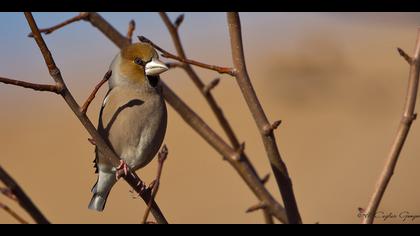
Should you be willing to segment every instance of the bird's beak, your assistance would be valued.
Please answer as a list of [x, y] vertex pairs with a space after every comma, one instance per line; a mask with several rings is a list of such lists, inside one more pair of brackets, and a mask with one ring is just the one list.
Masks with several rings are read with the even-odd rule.
[[152, 60], [145, 65], [145, 72], [147, 76], [156, 76], [168, 70], [168, 67], [162, 62], [156, 58], [153, 58]]

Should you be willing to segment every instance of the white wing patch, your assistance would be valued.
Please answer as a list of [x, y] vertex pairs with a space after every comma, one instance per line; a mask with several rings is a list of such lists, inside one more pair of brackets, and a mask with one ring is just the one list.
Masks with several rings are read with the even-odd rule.
[[109, 98], [110, 94], [108, 94], [103, 101], [102, 107], [106, 107], [105, 106]]

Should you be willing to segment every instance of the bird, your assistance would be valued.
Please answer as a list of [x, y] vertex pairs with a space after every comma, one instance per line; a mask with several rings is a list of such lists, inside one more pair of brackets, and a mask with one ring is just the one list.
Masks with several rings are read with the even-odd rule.
[[139, 42], [131, 44], [122, 49], [114, 58], [109, 68], [112, 73], [108, 81], [109, 89], [104, 98], [99, 115], [98, 132], [111, 148], [121, 159], [120, 164], [117, 168], [96, 148], [94, 164], [98, 178], [91, 191], [93, 195], [89, 203], [88, 208], [99, 212], [103, 211], [109, 194], [112, 188], [121, 176], [116, 173], [123, 168], [125, 175], [128, 169], [135, 171], [145, 166], [152, 161], [163, 142], [167, 126], [167, 108], [162, 93], [162, 88], [159, 75], [169, 69], [160, 59], [155, 49], [148, 43]]

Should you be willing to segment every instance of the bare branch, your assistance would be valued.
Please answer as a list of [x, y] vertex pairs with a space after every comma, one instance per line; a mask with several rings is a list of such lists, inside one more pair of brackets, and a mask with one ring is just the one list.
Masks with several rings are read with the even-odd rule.
[[[82, 112], [80, 107], [77, 103], [65, 84], [60, 72], [55, 63], [52, 56], [43, 39], [40, 33], [33, 17], [31, 13], [25, 11], [25, 16], [33, 34], [36, 42], [41, 51], [51, 76], [63, 89], [61, 94], [68, 105], [77, 117], [94, 140], [98, 150], [104, 154], [115, 167], [119, 165], [120, 159], [106, 143], [96, 129], [85, 113]], [[135, 173], [131, 172], [127, 175], [124, 178], [142, 198], [147, 204], [149, 201], [151, 196], [146, 194], [138, 188], [138, 183], [142, 182]], [[152, 209], [152, 213], [159, 223], [168, 223], [156, 203], [153, 200]], [[101, 19], [101, 17], [94, 14], [97, 18], [94, 19]], [[89, 14], [90, 17], [93, 14]]]
[[207, 94], [206, 95], [219, 84], [220, 80], [220, 78], [217, 78], [213, 80], [208, 84], [204, 86], [206, 87], [203, 88], [203, 94]]
[[264, 219], [266, 224], [274, 224], [274, 222], [273, 217], [269, 213], [268, 211], [264, 209], [263, 212]]
[[376, 185], [374, 192], [370, 199], [368, 206], [365, 211], [366, 215], [363, 220], [363, 224], [371, 224], [374, 222], [375, 216], [387, 187], [393, 174], [397, 163], [413, 122], [416, 118], [415, 109], [419, 83], [420, 67], [420, 28], [418, 31], [416, 44], [413, 58], [409, 57], [406, 53], [399, 49], [400, 54], [411, 64], [410, 69], [408, 87], [406, 97], [405, 105], [401, 121], [393, 144], [392, 145], [384, 167]]
[[267, 204], [263, 202], [261, 202], [257, 204], [250, 207], [246, 210], [246, 213], [250, 213], [258, 210], [265, 209], [267, 208]]
[[279, 127], [282, 122], [281, 120], [278, 120], [272, 123], [273, 124], [268, 124], [265, 126], [264, 126], [263, 130], [263, 134], [267, 136], [268, 136], [273, 133], [273, 131]]
[[160, 180], [163, 168], [164, 163], [167, 158], [168, 152], [166, 145], [163, 145], [162, 149], [161, 150], [158, 154], [158, 169], [156, 178], [152, 185], [151, 190], [151, 199], [148, 204], [145, 212], [143, 218], [142, 223], [145, 224], [146, 224], [148, 216], [149, 215], [152, 203], [154, 200], [157, 194], [158, 189], [160, 185]]
[[166, 65], [166, 66], [171, 69], [174, 68], [184, 68], [185, 66], [185, 64], [177, 62], [168, 62], [164, 64]]
[[262, 179], [261, 181], [264, 185], [265, 184], [269, 181], [270, 175], [270, 173], [266, 174]]
[[132, 20], [129, 22], [129, 26], [127, 32], [127, 38], [130, 42], [131, 44], [132, 42], [132, 38], [134, 30], [135, 32], [135, 27], [136, 25], [134, 20]]
[[[229, 122], [226, 118], [222, 110], [214, 98], [211, 92], [205, 93], [204, 87], [206, 87], [202, 81], [191, 65], [187, 64], [182, 64], [185, 71], [199, 90], [203, 95], [216, 117], [219, 123], [223, 129], [233, 147], [234, 148], [238, 148], [240, 144], [234, 132], [232, 127]], [[172, 39], [178, 55], [182, 58], [187, 58], [181, 42], [180, 37], [178, 33], [178, 28], [174, 25], [172, 23], [166, 13], [160, 11], [160, 15], [169, 32]]]
[[182, 15], [179, 15], [176, 19], [174, 23], [174, 27], [177, 29], [179, 28], [182, 23], [184, 19], [184, 14], [180, 14]]
[[18, 202], [18, 199], [17, 198], [12, 192], [9, 188], [0, 188], [0, 193], [12, 200]]
[[[238, 140], [230, 124], [224, 115], [223, 112], [216, 102], [211, 92], [212, 89], [219, 83], [220, 79], [216, 79], [211, 82], [205, 86], [197, 74], [189, 64], [182, 64], [186, 66], [183, 67], [183, 68], [192, 80], [196, 86], [202, 93], [219, 122], [234, 148], [239, 149], [240, 145]], [[179, 35], [178, 30], [180, 24], [184, 18], [183, 14], [176, 19], [173, 25], [166, 13], [161, 12], [159, 13], [169, 32], [171, 36], [178, 54], [182, 58], [187, 58], [183, 48]], [[272, 221], [272, 217], [268, 210], [264, 210], [264, 216], [267, 223], [269, 223]], [[248, 162], [253, 172], [257, 175], [256, 171], [248, 160], [244, 157], [241, 159]], [[226, 157], [223, 159], [226, 160]]]
[[0, 202], [0, 208], [4, 210], [10, 215], [18, 221], [19, 223], [23, 224], [27, 224], [29, 223], [25, 220], [14, 211], [6, 205]]
[[166, 100], [178, 113], [183, 119], [189, 125], [217, 151], [230, 163], [248, 185], [248, 186], [258, 198], [261, 201], [267, 202], [268, 206], [267, 208], [271, 214], [282, 222], [286, 223], [288, 222], [283, 207], [277, 202], [275, 200], [262, 183], [260, 178], [255, 171], [248, 158], [245, 154], [240, 158], [243, 161], [237, 161], [231, 158], [237, 154], [237, 152], [221, 139], [206, 123], [173, 92], [170, 88], [163, 84], [163, 93]]
[[52, 92], [58, 94], [60, 94], [62, 89], [60, 86], [56, 85], [38, 84], [22, 81], [11, 79], [0, 77], [0, 81], [1, 83], [13, 85], [21, 87], [26, 88], [32, 89], [38, 91], [43, 91]]
[[92, 92], [88, 98], [85, 102], [81, 109], [82, 113], [85, 113], [85, 115], [90, 104], [93, 100], [95, 98], [96, 94], [103, 84], [108, 81], [112, 74], [112, 71], [108, 71], [104, 76], [102, 80], [97, 84]]
[[302, 223], [298, 209], [291, 181], [285, 164], [281, 158], [273, 132], [266, 134], [266, 127], [271, 126], [262, 107], [251, 82], [246, 68], [245, 59], [242, 41], [241, 25], [238, 13], [227, 13], [228, 25], [230, 35], [233, 64], [236, 72], [235, 77], [249, 108], [262, 135], [262, 139], [274, 174], [284, 202], [289, 223], [296, 224]]
[[[166, 100], [184, 120], [188, 124], [203, 138], [224, 157], [231, 157], [235, 150], [233, 149], [227, 144], [190, 108], [164, 83], [162, 81], [163, 94]], [[287, 223], [287, 218], [283, 208], [272, 196], [263, 185], [255, 170], [248, 160], [245, 154], [241, 162], [234, 161], [230, 158], [225, 158], [234, 168], [244, 180], [260, 201], [268, 202], [269, 207], [267, 208], [271, 214], [282, 222]], [[95, 27], [97, 28], [118, 47], [122, 48], [129, 45], [129, 41], [97, 13], [90, 12], [87, 20]], [[146, 196], [141, 196], [146, 203], [150, 199], [150, 195]], [[154, 208], [152, 205], [152, 214], [156, 217], [153, 213]], [[129, 185], [133, 186], [131, 181]], [[135, 182], [134, 186], [138, 183], [139, 182]]]
[[221, 74], [228, 74], [234, 76], [235, 74], [234, 70], [231, 68], [212, 65], [207, 64], [193, 60], [188, 59], [177, 56], [163, 49], [154, 43], [150, 40], [143, 36], [138, 36], [138, 38], [141, 42], [148, 43], [154, 47], [156, 49], [161, 52], [163, 57], [174, 59], [176, 60], [184, 63], [193, 65], [207, 69], [215, 71]]
[[[39, 30], [41, 34], [42, 33], [49, 34], [63, 27], [75, 22], [86, 19], [88, 17], [89, 13], [85, 12], [81, 12], [80, 14], [65, 21], [61, 23], [51, 27]], [[28, 37], [33, 37], [33, 33], [32, 32], [28, 34]]]
[[409, 64], [411, 65], [413, 61], [413, 60], [405, 51], [400, 48], [397, 48], [397, 50], [401, 57], [402, 56], [408, 63]]
[[232, 157], [233, 160], [237, 161], [241, 161], [241, 160], [244, 155], [245, 146], [245, 142], [241, 143], [240, 145], [234, 153], [234, 155]]
[[0, 166], [0, 179], [16, 198], [19, 204], [34, 220], [36, 222], [39, 224], [48, 224], [50, 223], [40, 210], [38, 209], [32, 201], [26, 194], [23, 190], [11, 176]]

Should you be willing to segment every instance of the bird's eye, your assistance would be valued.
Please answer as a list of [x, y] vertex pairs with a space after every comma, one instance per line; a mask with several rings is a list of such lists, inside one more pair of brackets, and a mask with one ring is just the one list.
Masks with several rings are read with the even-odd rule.
[[145, 66], [146, 63], [142, 60], [140, 58], [136, 57], [134, 60], [134, 63], [138, 65]]

